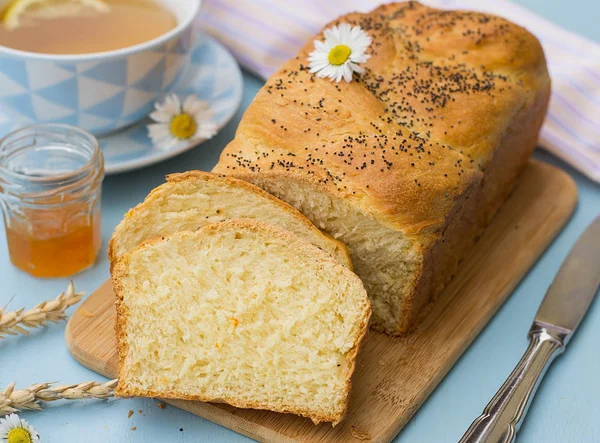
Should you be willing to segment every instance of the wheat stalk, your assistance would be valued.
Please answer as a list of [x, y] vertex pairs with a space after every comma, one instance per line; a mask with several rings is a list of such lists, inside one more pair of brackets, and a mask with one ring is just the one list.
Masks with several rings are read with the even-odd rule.
[[24, 308], [11, 312], [5, 312], [6, 306], [0, 310], [0, 340], [6, 335], [29, 334], [29, 331], [25, 328], [33, 328], [46, 326], [48, 322], [52, 322], [57, 323], [66, 319], [65, 309], [79, 302], [84, 294], [75, 292], [72, 280], [68, 286], [67, 290], [51, 301], [44, 301], [32, 309], [25, 311]]
[[41, 410], [42, 408], [39, 402], [50, 402], [60, 400], [77, 400], [89, 398], [102, 399], [111, 398], [114, 394], [114, 389], [117, 383], [116, 379], [105, 383], [93, 382], [88, 382], [70, 385], [59, 385], [52, 387], [52, 383], [34, 384], [25, 389], [15, 390], [16, 382], [12, 382], [0, 392], [0, 416], [24, 410]]

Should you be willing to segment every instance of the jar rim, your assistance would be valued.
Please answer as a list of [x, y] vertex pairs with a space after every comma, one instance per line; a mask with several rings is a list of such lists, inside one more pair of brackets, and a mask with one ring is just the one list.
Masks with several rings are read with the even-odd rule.
[[33, 176], [19, 172], [7, 167], [0, 160], [0, 174], [5, 174], [9, 177], [19, 180], [25, 180], [36, 183], [41, 184], [64, 181], [83, 175], [91, 169], [98, 160], [98, 156], [101, 155], [101, 152], [98, 140], [90, 133], [78, 127], [66, 124], [58, 123], [42, 123], [38, 124], [27, 125], [11, 132], [0, 139], [0, 157], [3, 155], [5, 147], [13, 138], [17, 140], [19, 136], [23, 136], [30, 132], [34, 134], [38, 131], [43, 132], [44, 128], [50, 132], [58, 130], [62, 130], [77, 134], [82, 137], [92, 145], [92, 152], [87, 161], [80, 167], [71, 171], [62, 174], [43, 176]]

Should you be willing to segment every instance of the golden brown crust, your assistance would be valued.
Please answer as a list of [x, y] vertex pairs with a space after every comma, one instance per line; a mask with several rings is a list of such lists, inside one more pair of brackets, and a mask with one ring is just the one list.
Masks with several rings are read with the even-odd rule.
[[276, 403], [266, 404], [259, 402], [251, 402], [233, 398], [225, 398], [217, 399], [205, 396], [187, 395], [181, 395], [171, 391], [162, 392], [156, 391], [131, 389], [127, 384], [127, 375], [125, 369], [125, 361], [128, 350], [126, 332], [126, 327], [128, 319], [128, 308], [123, 299], [124, 289], [122, 282], [127, 273], [127, 268], [131, 255], [152, 245], [169, 241], [174, 238], [192, 237], [198, 237], [221, 231], [241, 229], [254, 233], [266, 233], [270, 236], [282, 239], [292, 248], [318, 260], [328, 266], [333, 266], [342, 272], [344, 281], [353, 281], [357, 287], [362, 288], [362, 283], [354, 273], [340, 264], [330, 256], [315, 246], [303, 240], [291, 232], [282, 230], [266, 223], [250, 219], [235, 219], [202, 227], [193, 232], [188, 231], [180, 232], [167, 236], [149, 239], [124, 255], [116, 264], [113, 269], [112, 276], [113, 286], [116, 297], [116, 317], [115, 326], [118, 344], [118, 376], [119, 382], [114, 394], [124, 397], [132, 396], [174, 398], [212, 402], [216, 401], [243, 408], [267, 409], [277, 412], [298, 414], [309, 418], [316, 424], [323, 422], [331, 422], [334, 426], [342, 420], [346, 414], [348, 403], [348, 394], [351, 388], [351, 377], [355, 368], [357, 354], [367, 334], [371, 312], [370, 306], [366, 292], [362, 289], [364, 297], [363, 314], [360, 319], [359, 331], [352, 348], [346, 353], [347, 369], [345, 376], [346, 380], [346, 401], [343, 411], [336, 414], [332, 411], [331, 415], [324, 415], [316, 414], [309, 409], [292, 408]]
[[550, 84], [543, 52], [537, 39], [523, 28], [496, 16], [474, 12], [437, 10], [414, 2], [386, 4], [367, 14], [348, 14], [329, 24], [348, 23], [361, 26], [373, 39], [364, 73], [349, 83], [316, 78], [307, 71], [307, 55], [314, 48], [312, 40], [291, 60], [269, 79], [243, 117], [234, 140], [226, 147], [214, 171], [253, 181], [252, 176], [258, 175], [284, 181], [306, 182], [337, 199], [343, 199], [387, 226], [400, 231], [420, 245], [423, 257], [416, 284], [406, 296], [408, 302], [396, 329], [387, 333], [402, 334], [414, 327], [421, 311], [448, 281], [479, 235], [509, 193], [532, 152], [548, 103]]
[[138, 216], [156, 196], [171, 192], [172, 184], [186, 181], [199, 183], [210, 181], [220, 181], [230, 186], [242, 189], [270, 202], [274, 205], [279, 207], [282, 211], [292, 216], [305, 227], [307, 231], [312, 231], [315, 237], [323, 237], [324, 242], [329, 243], [336, 259], [352, 271], [352, 263], [347, 249], [345, 245], [328, 234], [321, 231], [316, 227], [302, 214], [289, 204], [277, 198], [258, 187], [251, 184], [246, 181], [209, 172], [195, 170], [181, 173], [175, 173], [166, 176], [166, 182], [152, 190], [148, 195], [145, 200], [130, 210], [116, 228], [114, 233], [109, 242], [108, 249], [108, 258], [112, 269], [118, 259], [115, 245], [117, 237], [126, 224], [128, 219]]
[[438, 231], [444, 227], [446, 215], [463, 192], [483, 179], [482, 171], [488, 164], [506, 129], [530, 94], [531, 86], [546, 75], [543, 54], [537, 40], [521, 27], [492, 15], [457, 11], [441, 11], [412, 2], [383, 5], [369, 14], [350, 14], [335, 21], [361, 25], [373, 38], [371, 57], [365, 64], [366, 74], [351, 83], [334, 83], [311, 75], [306, 68], [306, 59], [313, 46], [312, 40], [276, 74], [267, 81], [244, 116], [234, 140], [224, 151], [215, 171], [231, 175], [269, 172], [319, 183], [323, 191], [352, 200], [407, 231]]

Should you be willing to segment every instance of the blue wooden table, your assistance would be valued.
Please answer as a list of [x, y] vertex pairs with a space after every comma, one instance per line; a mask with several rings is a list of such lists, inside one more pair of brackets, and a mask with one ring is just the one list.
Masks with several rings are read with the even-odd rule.
[[[570, 248], [589, 222], [600, 212], [600, 186], [544, 152], [537, 152], [536, 157], [561, 167], [574, 177], [579, 188], [580, 200], [574, 216], [560, 235], [527, 276], [507, 302], [397, 438], [397, 442], [456, 442], [508, 375], [527, 346], [526, 333], [545, 291]], [[151, 399], [128, 399], [124, 400], [74, 402], [50, 405], [45, 412], [22, 414], [37, 429], [45, 442], [232, 442], [251, 441], [224, 428], [172, 407], [161, 409]], [[548, 374], [533, 404], [519, 437], [520, 442], [600, 442], [600, 346], [600, 302], [596, 302], [564, 355], [557, 360]], [[211, 141], [173, 160], [139, 171], [107, 178], [104, 186], [103, 209], [103, 247], [96, 265], [75, 278], [77, 289], [91, 292], [109, 276], [106, 255], [106, 245], [115, 226], [128, 209], [143, 199], [149, 190], [163, 182], [165, 173], [195, 169], [209, 170], [217, 161], [220, 150], [232, 137], [243, 112], [263, 82], [246, 73], [243, 105], [229, 125]], [[0, 341], [0, 388], [13, 380], [23, 387], [35, 382], [56, 381], [68, 383], [103, 379], [72, 360], [63, 340], [64, 325], [54, 325], [29, 337], [13, 337]], [[4, 236], [0, 235], [0, 307], [14, 296], [11, 307], [30, 306], [55, 296], [66, 287], [67, 280], [38, 280], [25, 275], [10, 265]], [[600, 42], [600, 3], [596, 0], [520, 0], [521, 4], [572, 30]], [[135, 411], [128, 419], [129, 410]]]

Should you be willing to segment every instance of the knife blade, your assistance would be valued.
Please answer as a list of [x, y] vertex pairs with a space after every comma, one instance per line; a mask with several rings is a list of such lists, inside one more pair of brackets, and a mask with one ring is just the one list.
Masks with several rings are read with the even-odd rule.
[[545, 327], [554, 329], [565, 334], [563, 341], [565, 346], [590, 306], [600, 283], [600, 217], [598, 217], [586, 230], [577, 241], [564, 262], [544, 298], [535, 317], [533, 328], [540, 327]]
[[543, 376], [555, 357], [561, 354], [586, 313], [600, 286], [600, 217], [597, 217], [579, 238], [565, 260], [541, 303], [529, 333], [530, 344], [524, 355], [504, 384], [484, 409], [483, 413], [473, 422], [461, 439], [459, 443], [504, 443], [513, 442]]

